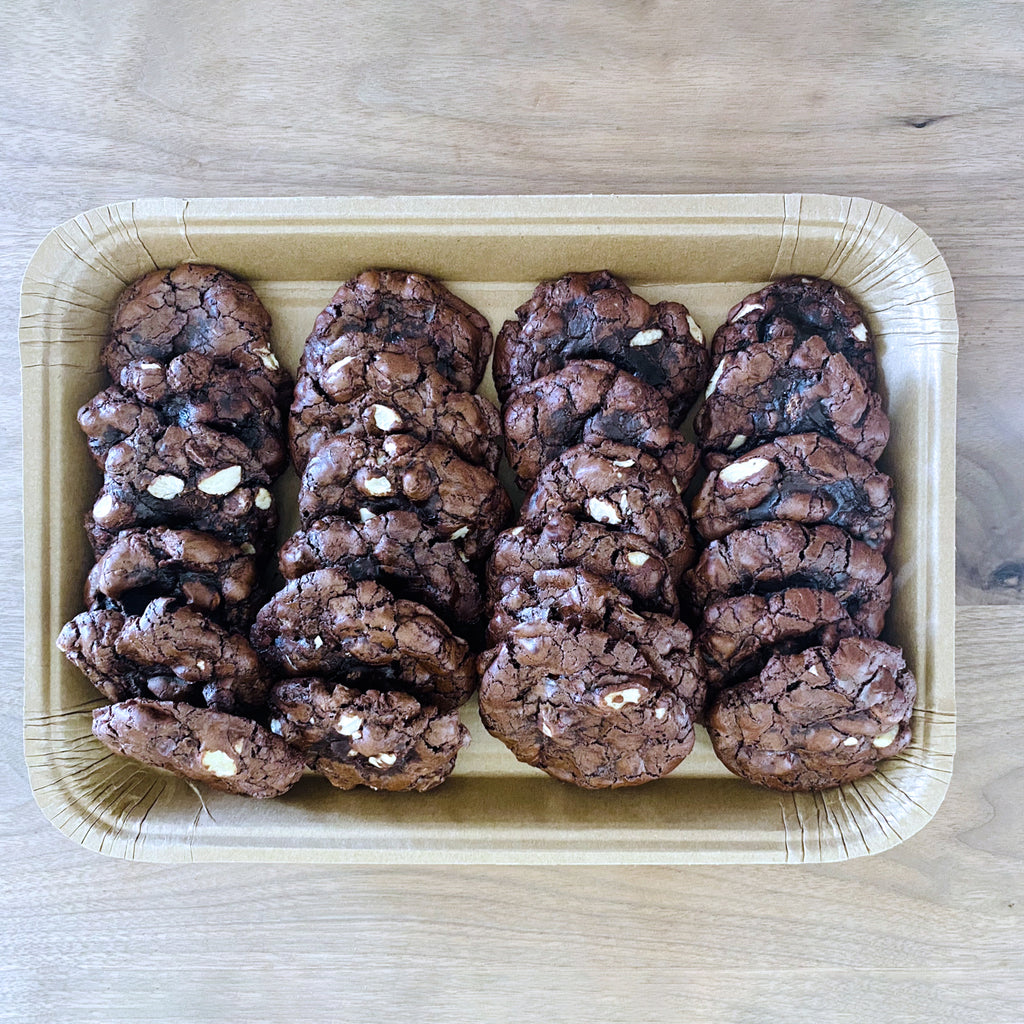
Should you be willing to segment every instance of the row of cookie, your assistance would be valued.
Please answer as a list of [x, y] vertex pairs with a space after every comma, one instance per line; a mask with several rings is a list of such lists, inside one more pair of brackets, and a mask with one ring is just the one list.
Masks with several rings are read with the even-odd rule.
[[852, 297], [831, 282], [803, 277], [780, 280], [737, 303], [713, 338], [712, 351], [718, 361], [694, 425], [710, 472], [692, 506], [694, 525], [707, 546], [686, 579], [694, 610], [701, 618], [699, 642], [709, 684], [708, 726], [716, 752], [730, 769], [753, 782], [781, 789], [819, 789], [859, 777], [907, 745], [915, 685], [899, 650], [878, 641], [891, 597], [892, 578], [885, 556], [892, 539], [894, 509], [891, 480], [873, 465], [888, 442], [889, 424], [878, 392], [875, 350], [865, 319]]
[[115, 751], [253, 795], [277, 795], [301, 775], [302, 760], [260, 724], [271, 679], [246, 637], [259, 603], [262, 561], [278, 523], [272, 488], [287, 462], [283, 413], [291, 396], [291, 379], [270, 348], [270, 317], [249, 285], [212, 266], [185, 263], [170, 270], [151, 272], [129, 286], [119, 298], [101, 360], [114, 382], [79, 410], [78, 420], [105, 481], [85, 525], [98, 560], [87, 578], [86, 610], [63, 627], [57, 646], [113, 704], [94, 713], [94, 733]]
[[521, 759], [558, 778], [589, 789], [634, 785], [657, 779], [676, 767], [691, 750], [706, 687], [690, 629], [678, 619], [677, 583], [694, 558], [695, 548], [683, 495], [697, 467], [697, 449], [676, 429], [707, 378], [707, 356], [700, 329], [680, 303], [649, 304], [607, 271], [571, 274], [541, 285], [498, 334], [494, 364], [509, 460], [521, 486], [529, 488], [516, 526], [499, 536], [488, 571], [489, 648], [481, 658], [480, 714], [485, 726]]
[[301, 479], [298, 500], [302, 528], [281, 548], [279, 568], [288, 582], [259, 614], [251, 636], [272, 672], [282, 679], [269, 693], [271, 728], [302, 753], [308, 765], [341, 789], [361, 785], [384, 790], [427, 790], [445, 781], [469, 735], [455, 711], [477, 688], [475, 665], [468, 643], [457, 634], [474, 628], [483, 608], [476, 571], [510, 512], [509, 501], [495, 474], [501, 450], [499, 421], [492, 405], [475, 394], [493, 345], [487, 320], [435, 280], [400, 271], [366, 271], [342, 286], [318, 318], [304, 348], [289, 419], [290, 452]]
[[205, 531], [232, 543], [259, 546], [272, 539], [277, 520], [271, 484], [287, 465], [282, 415], [291, 394], [291, 379], [270, 349], [270, 317], [249, 285], [212, 266], [184, 264], [169, 271], [156, 271], [131, 284], [119, 298], [101, 360], [114, 383], [81, 409], [78, 417], [94, 458], [104, 473], [104, 483], [87, 526], [95, 548], [105, 549], [120, 530], [157, 525], [183, 527]]
[[377, 578], [401, 596], [424, 602], [463, 635], [471, 631], [482, 613], [478, 569], [511, 513], [509, 500], [496, 475], [502, 451], [500, 423], [493, 405], [476, 393], [494, 345], [485, 317], [437, 281], [413, 272], [369, 270], [344, 283], [318, 318], [304, 348], [289, 418], [289, 436], [293, 461], [300, 476], [299, 512], [304, 527], [281, 550], [281, 574], [290, 579], [316, 568], [344, 566], [354, 578]]

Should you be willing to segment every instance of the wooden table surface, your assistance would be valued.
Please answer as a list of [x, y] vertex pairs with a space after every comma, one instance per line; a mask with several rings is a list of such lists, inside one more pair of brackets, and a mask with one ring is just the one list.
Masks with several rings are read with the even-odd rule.
[[[895, 4], [539, 2], [162, 3], [132, 0], [116, 5], [11, 0], [0, 8], [0, 281], [3, 486], [0, 533], [11, 564], [2, 576], [0, 716], [0, 1019], [20, 1022], [575, 1021], [949, 1021], [991, 1024], [1024, 1020], [1024, 715], [1024, 339], [1019, 322], [1024, 286], [1024, 14], [1019, 2], [916, 0]], [[165, 866], [115, 861], [78, 849], [43, 819], [30, 795], [21, 742], [22, 673], [20, 417], [16, 331], [20, 277], [34, 248], [51, 226], [95, 205], [145, 195], [816, 191], [865, 196], [900, 209], [935, 239], [955, 278], [959, 326], [957, 642], [958, 749], [950, 791], [934, 822], [901, 846], [875, 857], [827, 866], [583, 869]]]

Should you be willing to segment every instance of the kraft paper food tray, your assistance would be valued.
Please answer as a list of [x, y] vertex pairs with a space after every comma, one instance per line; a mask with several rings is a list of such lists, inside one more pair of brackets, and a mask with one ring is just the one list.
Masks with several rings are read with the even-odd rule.
[[[26, 630], [25, 744], [33, 791], [43, 811], [63, 833], [90, 849], [121, 857], [165, 861], [226, 860], [447, 863], [690, 863], [834, 861], [880, 851], [904, 841], [933, 817], [947, 788], [954, 754], [954, 441], [957, 328], [950, 277], [932, 241], [902, 214], [866, 200], [815, 195], [160, 200], [126, 202], [90, 211], [57, 228], [42, 242], [23, 279], [20, 343], [24, 383]], [[694, 753], [668, 778], [640, 788], [601, 792], [579, 791], [520, 764], [482, 728], [473, 705], [464, 710], [473, 739], [448, 783], [428, 794], [343, 793], [312, 776], [278, 800], [256, 801], [193, 788], [183, 781], [112, 755], [90, 736], [90, 710], [104, 701], [54, 647], [61, 625], [81, 609], [82, 584], [92, 561], [81, 521], [100, 483], [75, 420], [76, 409], [106, 383], [97, 358], [117, 295], [134, 277], [187, 259], [213, 263], [251, 281], [273, 316], [275, 349], [293, 370], [313, 319], [341, 282], [367, 266], [396, 266], [435, 275], [488, 316], [495, 331], [540, 281], [571, 270], [610, 268], [650, 300], [683, 300], [709, 337], [733, 302], [768, 279], [796, 272], [833, 278], [860, 299], [875, 335], [893, 430], [881, 465], [896, 481], [895, 597], [886, 638], [902, 645], [919, 683], [911, 747], [867, 779], [824, 793], [787, 795], [751, 787], [719, 766], [702, 729]], [[295, 505], [292, 475], [278, 486], [283, 517]]]

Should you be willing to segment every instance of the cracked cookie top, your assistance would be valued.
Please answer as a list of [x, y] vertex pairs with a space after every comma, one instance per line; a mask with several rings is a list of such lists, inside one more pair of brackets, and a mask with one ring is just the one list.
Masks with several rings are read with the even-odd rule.
[[345, 791], [362, 785], [375, 790], [425, 792], [443, 783], [453, 771], [458, 751], [470, 743], [470, 732], [461, 724], [457, 711], [443, 712], [403, 692], [371, 690], [364, 692], [315, 678], [285, 680], [273, 688], [269, 698], [272, 731], [300, 751], [312, 769], [326, 777], [331, 784]]
[[780, 790], [815, 790], [837, 786], [871, 773], [879, 762], [900, 753], [911, 741], [911, 718], [917, 686], [900, 650], [875, 639], [848, 638], [839, 641], [834, 652], [825, 647], [812, 647], [798, 653], [773, 657], [757, 676], [724, 692], [708, 714], [708, 729], [716, 754], [732, 772], [754, 783]]
[[711, 471], [692, 504], [693, 525], [707, 541], [723, 537], [734, 530], [773, 519], [811, 524], [826, 523], [840, 527], [884, 554], [891, 544], [895, 509], [890, 478], [836, 442], [818, 434], [805, 433], [780, 438], [752, 450], [718, 470]]
[[282, 795], [302, 777], [304, 765], [301, 755], [284, 741], [253, 721], [223, 712], [178, 703], [132, 699], [93, 710], [92, 733], [115, 753], [230, 793], [258, 798], [269, 798]]
[[114, 309], [110, 334], [100, 356], [113, 381], [119, 381], [122, 369], [136, 359], [166, 363], [185, 351], [196, 351], [220, 363], [233, 365], [266, 378], [276, 393], [280, 406], [287, 407], [293, 382], [270, 348], [271, 318], [250, 285], [215, 266], [186, 262], [169, 270], [156, 270], [131, 283], [122, 293]]
[[379, 581], [398, 596], [420, 601], [455, 625], [470, 625], [482, 616], [483, 604], [477, 579], [461, 556], [456, 543], [443, 540], [428, 529], [412, 511], [389, 511], [357, 523], [336, 516], [317, 520], [292, 536], [281, 548], [279, 558], [280, 572], [287, 579], [293, 579], [320, 568], [335, 567], [344, 569], [354, 580], [369, 579]]
[[711, 344], [712, 361], [716, 367], [727, 354], [739, 351], [754, 343], [768, 341], [777, 337], [787, 337], [799, 340], [814, 335], [822, 337], [830, 352], [842, 354], [871, 390], [877, 389], [877, 365], [873, 338], [860, 307], [849, 293], [831, 281], [805, 276], [791, 276], [771, 283], [759, 291], [746, 296], [729, 311], [725, 323], [716, 331]]
[[714, 372], [694, 424], [698, 444], [704, 449], [706, 465], [719, 468], [744, 452], [773, 437], [811, 431], [826, 434], [869, 462], [876, 462], [889, 440], [889, 422], [880, 396], [869, 388], [843, 355], [830, 352], [823, 338], [816, 335], [800, 340], [790, 335], [756, 343], [723, 357]]
[[556, 622], [528, 622], [511, 628], [496, 649], [483, 657], [488, 661], [481, 680], [480, 715], [486, 727], [521, 760], [559, 779], [590, 790], [637, 785], [665, 776], [687, 756], [695, 741], [687, 699], [665, 682], [633, 644], [595, 629], [572, 629]]
[[519, 524], [530, 530], [540, 530], [556, 514], [569, 515], [578, 520], [594, 522], [615, 530], [640, 536], [656, 547], [670, 568], [675, 583], [694, 560], [695, 549], [686, 508], [680, 496], [689, 481], [670, 477], [657, 459], [628, 446], [605, 441], [598, 446], [578, 445], [568, 449], [542, 470], [521, 509]]
[[317, 319], [305, 346], [300, 371], [320, 380], [330, 376], [330, 368], [343, 359], [369, 352], [397, 352], [414, 356], [418, 362], [435, 366], [437, 371], [463, 391], [472, 392], [479, 386], [494, 343], [488, 322], [484, 316], [437, 281], [423, 275], [401, 270], [367, 270], [341, 286]]
[[108, 699], [116, 701], [139, 697], [183, 701], [224, 711], [250, 713], [263, 704], [269, 680], [247, 637], [217, 624], [194, 608], [180, 606], [171, 598], [159, 598], [151, 602], [140, 616], [126, 616], [115, 610], [84, 611], [65, 625], [56, 644]]
[[682, 303], [666, 302], [650, 305], [607, 270], [593, 272], [573, 273], [538, 285], [530, 300], [516, 310], [517, 320], [507, 320], [499, 332], [495, 346], [493, 373], [498, 396], [504, 403], [514, 389], [562, 368], [568, 360], [596, 358], [609, 361], [659, 390], [669, 405], [670, 425], [678, 425], [707, 379], [708, 355], [701, 330]]
[[595, 445], [609, 440], [631, 446], [658, 457], [669, 474], [688, 481], [696, 469], [697, 450], [680, 433], [669, 426], [668, 404], [655, 387], [603, 360], [571, 360], [560, 369], [514, 389], [504, 407], [503, 420], [508, 458], [520, 486], [526, 489], [546, 465], [568, 448], [580, 443]]
[[258, 613], [250, 634], [255, 648], [274, 671], [294, 678], [313, 675], [362, 689], [402, 690], [445, 711], [464, 703], [476, 688], [477, 678], [471, 651], [432, 611], [414, 602], [400, 599], [370, 580], [355, 581], [340, 568], [319, 569], [289, 582]]

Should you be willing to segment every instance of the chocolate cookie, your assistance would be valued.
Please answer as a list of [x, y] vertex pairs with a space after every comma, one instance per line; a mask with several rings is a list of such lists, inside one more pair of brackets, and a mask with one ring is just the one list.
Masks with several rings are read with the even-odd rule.
[[386, 589], [368, 580], [355, 582], [341, 569], [320, 569], [291, 581], [262, 608], [251, 631], [252, 644], [274, 670], [291, 677], [314, 675], [368, 689], [396, 689], [409, 692], [446, 712], [465, 702], [477, 686], [476, 671], [468, 645], [454, 635], [435, 614], [417, 603], [393, 597]]
[[789, 588], [765, 595], [749, 594], [715, 600], [706, 607], [698, 637], [700, 651], [704, 660], [709, 689], [713, 695], [727, 683], [756, 673], [778, 647], [788, 650], [818, 642], [832, 648], [838, 638], [855, 634], [857, 629], [833, 593], [807, 588]]
[[843, 605], [860, 632], [875, 637], [881, 632], [891, 599], [892, 575], [882, 554], [838, 528], [830, 525], [806, 526], [796, 523], [780, 521], [764, 523], [746, 530], [738, 530], [708, 545], [685, 578], [695, 607], [699, 609], [715, 599], [746, 593], [766, 593], [788, 587], [810, 587], [831, 591]]
[[782, 336], [801, 339], [816, 335], [823, 338], [830, 351], [842, 354], [871, 390], [877, 388], [877, 369], [873, 338], [860, 308], [849, 293], [831, 281], [803, 276], [793, 276], [773, 282], [760, 291], [748, 295], [729, 311], [726, 321], [715, 333], [711, 346], [712, 361], [716, 365], [729, 353], [740, 351], [753, 343], [766, 341]]
[[72, 664], [107, 698], [114, 701], [133, 695], [148, 694], [148, 673], [138, 671], [138, 667], [116, 652], [116, 640], [125, 626], [126, 616], [116, 609], [83, 612], [65, 624], [57, 638], [57, 646]]
[[324, 443], [311, 458], [303, 474], [298, 507], [304, 524], [334, 513], [364, 520], [391, 510], [411, 510], [442, 539], [456, 542], [469, 560], [484, 556], [511, 515], [511, 502], [498, 479], [484, 468], [463, 461], [449, 448], [406, 435], [389, 435], [381, 441], [342, 435]]
[[221, 712], [174, 703], [133, 699], [93, 710], [92, 733], [115, 753], [230, 793], [260, 798], [282, 795], [298, 781], [304, 770], [303, 757], [284, 741], [252, 721]]
[[282, 473], [287, 463], [283, 422], [274, 391], [263, 378], [232, 366], [218, 366], [210, 357], [190, 351], [165, 364], [150, 359], [130, 363], [121, 371], [121, 385], [105, 389], [79, 410], [78, 421], [87, 438], [94, 459], [102, 469], [109, 449], [139, 431], [157, 433], [173, 423], [187, 429], [193, 425], [207, 426], [240, 439], [272, 478]]
[[635, 534], [621, 533], [596, 523], [575, 521], [571, 516], [554, 513], [540, 530], [527, 530], [523, 525], [504, 531], [496, 540], [487, 572], [489, 604], [496, 602], [505, 580], [529, 577], [537, 570], [582, 567], [607, 580], [633, 600], [637, 607], [675, 615], [678, 611], [678, 602], [670, 568], [657, 547]]
[[473, 392], [481, 382], [494, 341], [486, 318], [438, 282], [419, 274], [398, 270], [367, 270], [341, 286], [315, 323], [314, 330], [306, 341], [301, 369], [316, 379], [323, 379], [337, 361], [371, 352], [399, 352], [411, 355], [424, 364], [430, 364], [462, 391]]
[[823, 646], [772, 658], [758, 676], [728, 690], [710, 710], [707, 727], [716, 753], [729, 770], [749, 781], [778, 790], [816, 790], [837, 786], [869, 774], [881, 760], [894, 756], [909, 744], [916, 683], [900, 650], [874, 639], [842, 639], [833, 653]]
[[271, 318], [251, 287], [225, 271], [210, 265], [185, 263], [169, 270], [156, 270], [133, 282], [121, 295], [114, 310], [110, 336], [100, 356], [113, 381], [119, 381], [121, 370], [135, 359], [168, 363], [173, 357], [187, 351], [199, 352], [222, 364], [231, 364], [267, 379], [278, 396], [280, 406], [287, 407], [292, 385], [290, 375], [281, 367], [270, 346]]
[[595, 629], [631, 643], [676, 692], [684, 696], [694, 721], [703, 713], [705, 686], [703, 662], [695, 650], [693, 633], [683, 622], [671, 616], [633, 610], [630, 597], [599, 576], [578, 568], [538, 570], [531, 576], [518, 579], [505, 578], [488, 627], [487, 639], [490, 646], [497, 646], [517, 624], [531, 622], [559, 622], [573, 629]]
[[425, 792], [442, 784], [453, 771], [458, 751], [470, 743], [470, 735], [455, 711], [441, 712], [402, 692], [361, 691], [315, 678], [286, 680], [274, 687], [270, 695], [271, 729], [304, 755], [308, 765], [339, 789], [349, 790], [361, 785], [376, 790]]
[[292, 458], [300, 473], [312, 452], [333, 435], [343, 433], [359, 436], [379, 436], [402, 433], [446, 445], [467, 461], [496, 472], [502, 454], [500, 417], [488, 399], [461, 391], [432, 366], [423, 364], [413, 356], [394, 352], [371, 352], [344, 357], [327, 368], [319, 380], [300, 372], [290, 413], [289, 430]]
[[656, 388], [669, 404], [671, 426], [679, 424], [707, 379], [708, 357], [701, 330], [682, 304], [664, 301], [652, 307], [607, 270], [587, 273], [570, 273], [559, 279], [539, 284], [528, 302], [516, 309], [517, 319], [505, 322], [495, 344], [493, 372], [497, 393], [503, 404], [513, 390], [563, 367], [569, 359], [605, 359]]
[[752, 450], [726, 466], [710, 473], [692, 505], [693, 522], [700, 535], [708, 540], [720, 538], [738, 528], [771, 520], [785, 520], [810, 524], [828, 523], [841, 527], [876, 550], [887, 552], [892, 540], [894, 505], [890, 478], [837, 443], [818, 434], [800, 434], [781, 438]]
[[255, 609], [252, 604], [259, 579], [252, 545], [248, 550], [199, 531], [155, 527], [147, 530], [131, 530], [121, 533], [99, 559], [89, 575], [85, 590], [86, 605], [91, 608], [117, 608], [131, 615], [140, 615], [154, 597], [177, 597], [191, 606], [236, 628], [246, 624]]
[[580, 443], [595, 445], [605, 441], [621, 442], [658, 457], [673, 476], [689, 480], [695, 471], [697, 451], [680, 433], [669, 427], [668, 404], [653, 386], [603, 360], [572, 360], [559, 370], [514, 389], [504, 407], [503, 418], [508, 458], [520, 486], [525, 490], [545, 466], [566, 449]]
[[779, 336], [724, 357], [715, 370], [693, 426], [709, 467], [718, 468], [764, 441], [777, 436], [812, 431], [828, 435], [873, 464], [883, 452], [889, 437], [889, 422], [878, 393], [871, 391], [843, 355], [831, 353], [820, 336], [799, 340], [792, 336]]
[[136, 432], [110, 449], [104, 462], [105, 484], [90, 513], [98, 529], [108, 533], [138, 526], [163, 525], [200, 529], [234, 543], [260, 544], [271, 535], [278, 522], [269, 474], [240, 439], [199, 424], [187, 428], [173, 425], [158, 433]]
[[353, 523], [337, 517], [316, 520], [307, 529], [297, 532], [282, 546], [279, 557], [281, 574], [287, 579], [293, 579], [320, 568], [335, 567], [342, 569], [355, 580], [374, 579], [397, 595], [421, 602], [454, 624], [469, 625], [479, 619], [483, 612], [483, 604], [476, 577], [460, 556], [458, 547], [450, 541], [443, 541], [426, 528], [414, 512], [392, 511], [375, 516], [362, 523]]
[[533, 622], [514, 627], [493, 653], [481, 679], [480, 714], [485, 726], [521, 760], [555, 777], [590, 790], [637, 785], [662, 777], [675, 768], [693, 748], [694, 734], [686, 698], [666, 684], [633, 645], [596, 630], [574, 631], [559, 623]]
[[605, 442], [597, 446], [579, 445], [569, 449], [542, 470], [521, 509], [519, 523], [529, 530], [541, 530], [554, 515], [562, 513], [584, 521], [592, 521], [622, 532], [635, 534], [655, 545], [668, 565], [674, 582], [694, 561], [695, 549], [686, 509], [680, 496], [689, 481], [669, 477], [657, 459], [628, 446]]
[[192, 608], [177, 606], [172, 599], [159, 598], [150, 603], [141, 616], [125, 616], [115, 610], [100, 610], [81, 613], [64, 626], [56, 644], [108, 699], [116, 701], [139, 697], [202, 704], [225, 712], [250, 711], [262, 705], [269, 681], [254, 651], [245, 636], [227, 630]]

